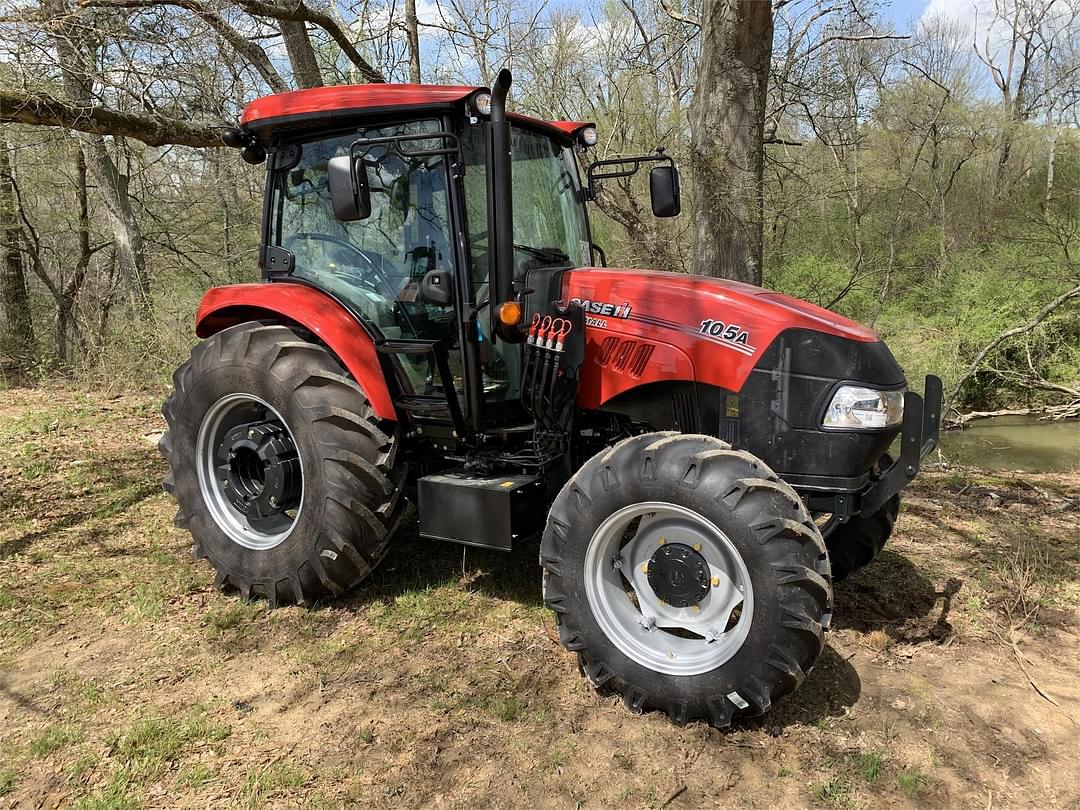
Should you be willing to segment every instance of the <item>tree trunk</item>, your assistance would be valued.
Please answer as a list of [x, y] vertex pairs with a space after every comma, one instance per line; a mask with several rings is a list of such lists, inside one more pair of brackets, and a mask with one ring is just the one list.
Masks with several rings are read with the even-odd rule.
[[418, 27], [418, 19], [416, 9], [416, 0], [405, 0], [405, 25], [409, 56], [409, 74], [410, 82], [414, 84], [421, 84], [421, 68]]
[[293, 71], [295, 84], [300, 88], [323, 87], [323, 80], [314, 49], [309, 36], [305, 21], [280, 20], [279, 24], [289, 61]]
[[95, 178], [98, 192], [105, 204], [106, 212], [112, 228], [118, 263], [132, 303], [138, 309], [149, 310], [149, 280], [146, 270], [144, 249], [141, 228], [133, 209], [128, 191], [128, 177], [120, 173], [108, 151], [103, 136], [80, 134], [80, 140], [89, 171]]
[[3, 257], [0, 267], [0, 302], [4, 315], [3, 323], [0, 323], [0, 363], [10, 363], [16, 370], [25, 370], [31, 365], [34, 358], [34, 329], [23, 256], [20, 248], [21, 230], [17, 221], [17, 208], [7, 143], [0, 142], [0, 235]]
[[[128, 192], [128, 177], [121, 174], [108, 151], [102, 134], [80, 133], [78, 137], [88, 168], [104, 204], [114, 236], [117, 259], [134, 306], [144, 311], [149, 309], [149, 281], [146, 271], [141, 228], [133, 210]], [[80, 38], [88, 29], [73, 18], [78, 12], [70, 8], [65, 0], [41, 0], [42, 11], [61, 21], [54, 29], [53, 41], [60, 65], [64, 89], [71, 101], [85, 108], [94, 107], [92, 95], [93, 83], [92, 75], [93, 60], [88, 57], [85, 44]]]
[[87, 167], [85, 157], [81, 149], [76, 149], [76, 187], [79, 210], [79, 231], [78, 235], [79, 255], [73, 275], [63, 289], [57, 304], [56, 339], [56, 349], [58, 358], [65, 363], [70, 363], [77, 353], [81, 353], [85, 348], [85, 341], [76, 317], [76, 307], [78, 296], [86, 277], [93, 254], [90, 242], [90, 229], [87, 182]]
[[760, 284], [762, 275], [764, 135], [764, 123], [768, 72], [771, 58], [773, 23], [771, 3], [754, 0], [704, 0], [701, 22], [701, 53], [697, 88], [690, 108], [691, 142], [691, 168], [696, 198], [694, 272]]
[[1048, 213], [1053, 199], [1055, 177], [1056, 161], [1056, 150], [1058, 138], [1058, 131], [1056, 125], [1052, 130], [1047, 161], [1047, 171], [1045, 191], [1042, 207], [1044, 213]]

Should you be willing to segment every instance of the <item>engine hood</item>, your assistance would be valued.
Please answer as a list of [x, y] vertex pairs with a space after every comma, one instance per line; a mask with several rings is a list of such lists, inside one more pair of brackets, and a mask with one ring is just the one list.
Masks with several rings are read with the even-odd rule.
[[[621, 392], [645, 383], [667, 380], [695, 380], [738, 392], [760, 358], [781, 333], [793, 329], [821, 333], [858, 344], [881, 344], [877, 332], [811, 303], [755, 286], [715, 278], [665, 272], [606, 268], [579, 268], [564, 272], [561, 297], [581, 303], [586, 315], [586, 370], [582, 376], [583, 405], [598, 405]], [[594, 372], [598, 364], [604, 373]]]

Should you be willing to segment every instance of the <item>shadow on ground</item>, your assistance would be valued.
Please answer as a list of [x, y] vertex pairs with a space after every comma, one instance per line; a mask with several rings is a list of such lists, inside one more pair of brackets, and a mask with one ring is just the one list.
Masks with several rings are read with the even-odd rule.
[[[23, 508], [36, 519], [34, 528], [0, 544], [0, 560], [29, 552], [38, 541], [55, 537], [57, 533], [99, 520], [118, 518], [137, 504], [161, 491], [160, 477], [156, 467], [158, 457], [154, 451], [126, 449], [93, 459], [86, 481], [77, 485], [65, 480], [58, 474], [33, 486], [23, 483], [30, 495], [25, 496]], [[102, 533], [89, 531], [84, 539], [94, 541]], [[116, 532], [113, 524], [108, 527], [110, 533]]]
[[[388, 602], [403, 594], [447, 585], [464, 586], [493, 599], [513, 601], [528, 607], [542, 607], [541, 575], [538, 561], [539, 539], [520, 544], [511, 552], [473, 548], [419, 538], [414, 526], [407, 524], [395, 538], [388, 556], [359, 590], [340, 605], [350, 610], [381, 601]], [[861, 693], [861, 681], [854, 667], [833, 647], [827, 643], [815, 667], [798, 692], [764, 717], [736, 724], [732, 730], [763, 727], [775, 734], [790, 725], [817, 723], [826, 717], [843, 715], [847, 708], [855, 704]]]
[[423, 539], [418, 535], [416, 525], [407, 519], [393, 539], [387, 556], [355, 594], [343, 603], [353, 608], [377, 601], [389, 601], [405, 593], [453, 584], [465, 586], [493, 599], [513, 601], [529, 607], [542, 606], [539, 538], [517, 544], [512, 552], [470, 547], [442, 541]]
[[941, 642], [953, 633], [949, 617], [953, 599], [960, 589], [963, 581], [956, 578], [947, 579], [940, 591], [916, 565], [903, 555], [886, 549], [871, 564], [835, 586], [834, 626], [839, 629], [852, 629], [862, 632], [882, 631], [895, 640], [906, 643]]

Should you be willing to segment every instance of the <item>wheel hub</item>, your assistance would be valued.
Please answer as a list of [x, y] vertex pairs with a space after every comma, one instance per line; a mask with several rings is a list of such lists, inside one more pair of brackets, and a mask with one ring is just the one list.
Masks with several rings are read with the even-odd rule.
[[215, 451], [225, 475], [221, 483], [223, 493], [231, 505], [247, 518], [254, 529], [270, 527], [276, 517], [297, 506], [302, 492], [302, 478], [299, 459], [291, 437], [282, 425], [273, 421], [263, 421], [237, 425], [227, 431]]
[[658, 548], [649, 560], [647, 575], [649, 584], [660, 599], [674, 607], [685, 608], [700, 604], [708, 594], [710, 586], [710, 576], [708, 563], [702, 555], [692, 547], [682, 543], [666, 543]]

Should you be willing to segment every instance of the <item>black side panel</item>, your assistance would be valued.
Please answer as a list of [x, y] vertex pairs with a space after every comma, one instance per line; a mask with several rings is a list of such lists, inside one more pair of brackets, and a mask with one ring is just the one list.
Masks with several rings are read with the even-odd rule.
[[836, 387], [846, 382], [886, 389], [901, 388], [907, 385], [902, 371], [883, 342], [863, 343], [809, 330], [795, 329], [781, 333], [762, 356], [739, 394], [739, 446], [760, 457], [794, 485], [814, 486], [817, 475], [850, 479], [842, 488], [858, 488], [899, 431], [899, 427], [881, 431], [826, 430], [820, 424]]
[[526, 326], [530, 323], [533, 313], [547, 314], [551, 311], [552, 303], [560, 298], [562, 285], [562, 277], [568, 268], [562, 267], [546, 267], [542, 266], [528, 269], [525, 274], [524, 283], [524, 288], [531, 291], [524, 296], [525, 311], [524, 316], [524, 322]]
[[780, 366], [786, 355], [790, 373], [833, 380], [851, 380], [881, 388], [902, 387], [907, 383], [902, 371], [884, 342], [865, 343], [806, 329], [791, 329], [783, 332], [772, 342], [755, 367], [755, 372], [759, 370], [770, 371]]
[[603, 405], [601, 411], [626, 417], [633, 423], [645, 426], [651, 431], [674, 430], [684, 433], [705, 433], [716, 436], [716, 426], [720, 417], [719, 406], [722, 401], [721, 389], [683, 381], [675, 381], [667, 383], [651, 383], [634, 388], [619, 395]]
[[739, 393], [708, 385], [683, 382], [655, 383], [633, 389], [604, 404], [602, 411], [621, 415], [649, 429], [699, 432], [718, 437], [759, 457], [796, 488], [854, 491], [865, 485], [874, 467], [899, 432], [900, 427], [879, 431], [827, 430], [820, 423], [837, 386], [847, 382], [886, 389], [901, 388], [906, 384], [903, 373], [884, 344], [857, 342], [809, 330], [787, 330], [769, 346]]

